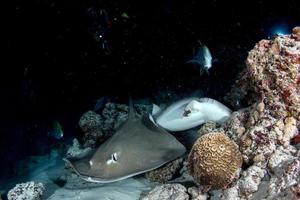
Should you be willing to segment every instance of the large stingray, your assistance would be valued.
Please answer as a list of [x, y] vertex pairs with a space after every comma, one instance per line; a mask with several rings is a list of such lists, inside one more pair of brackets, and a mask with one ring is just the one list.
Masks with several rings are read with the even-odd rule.
[[155, 169], [185, 153], [186, 149], [176, 138], [163, 129], [155, 125], [149, 118], [149, 116], [137, 117], [133, 108], [132, 104], [130, 104], [130, 111], [128, 119], [113, 136], [104, 143], [94, 152], [81, 159], [67, 159], [77, 174], [84, 180], [92, 182], [106, 183], [121, 180], [130, 177]]

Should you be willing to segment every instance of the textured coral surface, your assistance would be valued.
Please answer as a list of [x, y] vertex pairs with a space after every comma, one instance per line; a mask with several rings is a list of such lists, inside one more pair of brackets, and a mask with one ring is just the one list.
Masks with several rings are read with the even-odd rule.
[[147, 179], [154, 182], [158, 182], [163, 183], [168, 181], [172, 179], [177, 174], [175, 173], [179, 173], [183, 160], [184, 159], [180, 158], [168, 163], [157, 169], [147, 172], [146, 175]]
[[[270, 199], [274, 198], [299, 199], [299, 195], [296, 188], [299, 181], [299, 149], [291, 143], [298, 137], [300, 125], [300, 27], [295, 27], [291, 35], [276, 36], [270, 40], [262, 40], [255, 45], [254, 49], [250, 51], [246, 61], [247, 67], [242, 73], [235, 87], [232, 92], [232, 97], [236, 97], [238, 93], [241, 94], [240, 99], [247, 97], [252, 97], [247, 100], [250, 105], [249, 107], [236, 111], [223, 127], [227, 135], [238, 144], [244, 160], [244, 162], [250, 167], [242, 173], [242, 177], [238, 180], [237, 185], [233, 187], [238, 191], [238, 198], [244, 199], [253, 196], [254, 199]], [[263, 177], [267, 181], [262, 181]]]
[[246, 64], [247, 64], [247, 69], [255, 91], [259, 97], [265, 104], [270, 112], [271, 110], [271, 115], [275, 117], [283, 117], [290, 116], [300, 120], [300, 86], [299, 88], [300, 80], [300, 41], [298, 41], [292, 36], [278, 36], [271, 40], [261, 40], [249, 53]]
[[198, 139], [194, 145], [191, 151], [188, 159], [190, 172], [193, 176], [196, 181], [203, 185], [208, 185], [214, 188], [222, 188], [228, 186], [234, 178], [241, 167], [242, 163], [242, 157], [236, 145], [230, 140], [228, 136], [221, 132], [214, 132], [206, 134]]
[[101, 116], [93, 111], [89, 111], [85, 113], [82, 116], [79, 121], [79, 125], [82, 130], [84, 133], [83, 141], [84, 143], [84, 147], [95, 147], [96, 143], [100, 141], [103, 135], [102, 130], [101, 132], [102, 120]]
[[189, 199], [189, 195], [187, 194], [187, 190], [183, 185], [179, 184], [166, 184], [158, 186], [157, 186], [152, 190], [144, 197], [140, 200], [187, 200]]
[[43, 193], [45, 189], [42, 183], [26, 182], [28, 183], [25, 183], [17, 184], [14, 188], [9, 191], [7, 196], [8, 200], [40, 200]]
[[[214, 130], [202, 128], [200, 132], [202, 136], [195, 144], [189, 158], [190, 170], [195, 180], [201, 184], [215, 184], [229, 187], [216, 196], [220, 199], [299, 199], [300, 155], [299, 145], [297, 145], [297, 138], [299, 137], [300, 123], [300, 27], [295, 27], [291, 35], [285, 35], [275, 36], [269, 40], [262, 40], [256, 44], [254, 48], [250, 51], [246, 61], [246, 68], [240, 75], [230, 94], [225, 99], [234, 106], [242, 102], [247, 102], [248, 106], [233, 112], [232, 116], [222, 127], [213, 129]], [[225, 133], [228, 137], [238, 145], [245, 166], [238, 180], [230, 185], [227, 184], [232, 180], [234, 170], [230, 171], [226, 165], [222, 165], [218, 168], [213, 168], [220, 162], [226, 163], [235, 161], [228, 155], [222, 157], [217, 154], [212, 154], [210, 149], [218, 149], [212, 146], [216, 144], [209, 140], [210, 135], [220, 131]], [[223, 167], [223, 177], [219, 171]], [[224, 137], [219, 143], [224, 143]], [[214, 161], [213, 157], [220, 157]], [[207, 140], [206, 143], [201, 140]]]

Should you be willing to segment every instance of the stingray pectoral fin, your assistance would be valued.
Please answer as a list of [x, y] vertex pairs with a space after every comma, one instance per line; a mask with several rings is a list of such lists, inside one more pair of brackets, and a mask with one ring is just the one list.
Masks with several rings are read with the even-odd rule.
[[79, 159], [77, 158], [64, 158], [64, 162], [65, 160], [70, 166], [79, 176], [88, 177], [91, 175], [90, 167], [90, 163], [89, 162], [94, 154], [95, 152], [96, 151], [92, 151], [84, 157]]
[[195, 116], [187, 117], [177, 118], [172, 120], [164, 121], [157, 121], [157, 124], [166, 129], [170, 131], [184, 131], [189, 129], [194, 128], [206, 122], [202, 115], [193, 115]]
[[154, 124], [157, 126], [157, 125], [152, 115], [149, 114], [149, 120]]
[[64, 159], [71, 167], [78, 176], [82, 179], [89, 182], [102, 183], [107, 183], [112, 182], [117, 180], [112, 180], [104, 179], [100, 178], [97, 174], [94, 174], [98, 172], [93, 172], [90, 167], [90, 163], [89, 162], [93, 154], [89, 156], [88, 156], [83, 159], [72, 159], [64, 158]]
[[158, 105], [154, 104], [153, 103], [152, 111], [152, 115], [154, 115], [158, 113], [161, 109]]
[[109, 183], [117, 180], [111, 180], [103, 179], [99, 177], [95, 176], [95, 174], [90, 168], [89, 160], [90, 160], [92, 156], [89, 156], [84, 159], [80, 160], [76, 160], [65, 158], [64, 157], [64, 161], [66, 161], [78, 176], [82, 179], [89, 182], [100, 183]]

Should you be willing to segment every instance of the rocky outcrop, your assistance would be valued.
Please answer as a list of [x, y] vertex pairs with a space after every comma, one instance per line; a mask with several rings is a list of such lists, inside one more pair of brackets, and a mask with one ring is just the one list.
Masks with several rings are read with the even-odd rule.
[[179, 184], [165, 184], [163, 185], [157, 186], [146, 195], [145, 197], [141, 198], [141, 200], [183, 200], [189, 200], [189, 195], [187, 194], [187, 190], [183, 185]]
[[87, 154], [88, 153], [92, 150], [90, 147], [84, 148], [82, 147], [77, 139], [73, 139], [73, 142], [72, 147], [71, 145], [67, 151], [66, 156], [68, 158], [80, 158]]
[[[223, 126], [218, 129], [202, 129], [200, 132], [203, 136], [222, 131], [234, 142], [237, 144], [242, 156], [245, 168], [236, 182], [228, 186], [220, 193], [218, 198], [223, 199], [247, 199], [251, 198], [256, 199], [299, 199], [299, 164], [300, 162], [299, 151], [296, 147], [298, 140], [293, 139], [299, 137], [300, 123], [300, 27], [295, 27], [291, 35], [282, 35], [273, 37], [271, 40], [262, 40], [255, 45], [254, 49], [250, 51], [246, 63], [247, 67], [240, 75], [231, 93], [226, 98], [233, 105], [238, 102], [246, 102], [249, 106], [234, 112], [231, 117]], [[201, 160], [201, 154], [192, 157], [196, 161]], [[199, 146], [196, 141], [194, 149]]]
[[93, 148], [99, 143], [103, 140], [102, 125], [102, 117], [98, 114], [93, 111], [87, 111], [87, 112], [83, 114], [79, 121], [79, 125], [81, 129], [84, 133], [83, 140], [83, 146], [85, 147], [89, 147]]
[[7, 196], [8, 200], [40, 200], [42, 196], [45, 189], [42, 183], [29, 182], [25, 183], [17, 184], [14, 188], [9, 191]]
[[[88, 111], [83, 114], [80, 119], [78, 124], [81, 129], [83, 133], [82, 139], [84, 148], [91, 147], [89, 148], [94, 148], [103, 142], [115, 133], [119, 126], [123, 124], [127, 120], [128, 114], [128, 106], [124, 104], [109, 103], [105, 104], [103, 109], [100, 114], [93, 111]], [[152, 106], [138, 104], [134, 106], [135, 110], [138, 115], [148, 114], [152, 108]]]
[[171, 180], [178, 174], [183, 162], [183, 160], [184, 159], [180, 158], [166, 164], [159, 168], [148, 172], [146, 174], [147, 179], [153, 182], [165, 183], [166, 182]]

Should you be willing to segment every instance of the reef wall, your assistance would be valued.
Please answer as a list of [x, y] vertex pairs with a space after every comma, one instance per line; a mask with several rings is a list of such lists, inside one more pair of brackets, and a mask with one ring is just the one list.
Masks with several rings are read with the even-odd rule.
[[[246, 102], [248, 106], [234, 112], [228, 121], [224, 124], [211, 126], [212, 123], [204, 124], [199, 131], [199, 138], [194, 145], [187, 160], [188, 171], [193, 177], [198, 186], [189, 188], [188, 191], [195, 190], [197, 195], [191, 199], [232, 199], [238, 200], [247, 199], [300, 199], [300, 149], [299, 145], [300, 115], [300, 27], [295, 27], [290, 35], [278, 35], [268, 40], [260, 40], [249, 53], [246, 62], [246, 67], [241, 73], [231, 91], [225, 99], [234, 106], [242, 102]], [[221, 137], [210, 137], [210, 141], [205, 148], [200, 148], [202, 144], [209, 135], [221, 134], [228, 135]], [[223, 184], [219, 182], [210, 180], [224, 180], [225, 174], [229, 176]], [[234, 144], [238, 149], [232, 154], [227, 148], [235, 149]], [[202, 151], [209, 149], [209, 156]], [[238, 162], [241, 155], [243, 166]], [[215, 165], [219, 166], [216, 171], [212, 170]], [[233, 144], [228, 143], [228, 136]], [[205, 166], [212, 166], [206, 170]], [[236, 159], [231, 158], [236, 154]], [[226, 155], [219, 159], [222, 154]]]
[[[300, 123], [300, 27], [295, 27], [291, 35], [278, 35], [269, 40], [260, 40], [249, 53], [246, 62], [247, 67], [241, 74], [234, 87], [226, 99], [234, 100], [231, 102], [246, 100], [250, 106], [239, 110], [233, 113], [232, 117], [219, 129], [222, 129], [238, 146], [243, 158], [244, 167], [237, 181], [230, 186], [226, 187], [220, 197], [228, 200], [229, 191], [236, 190], [236, 198], [245, 199], [252, 197], [256, 199], [265, 199], [278, 198], [282, 196], [293, 199], [299, 198], [300, 176], [300, 155], [299, 146], [296, 145], [299, 137]], [[195, 145], [200, 142], [201, 136]], [[200, 181], [200, 184], [206, 184]], [[202, 133], [207, 134], [211, 132]]]

